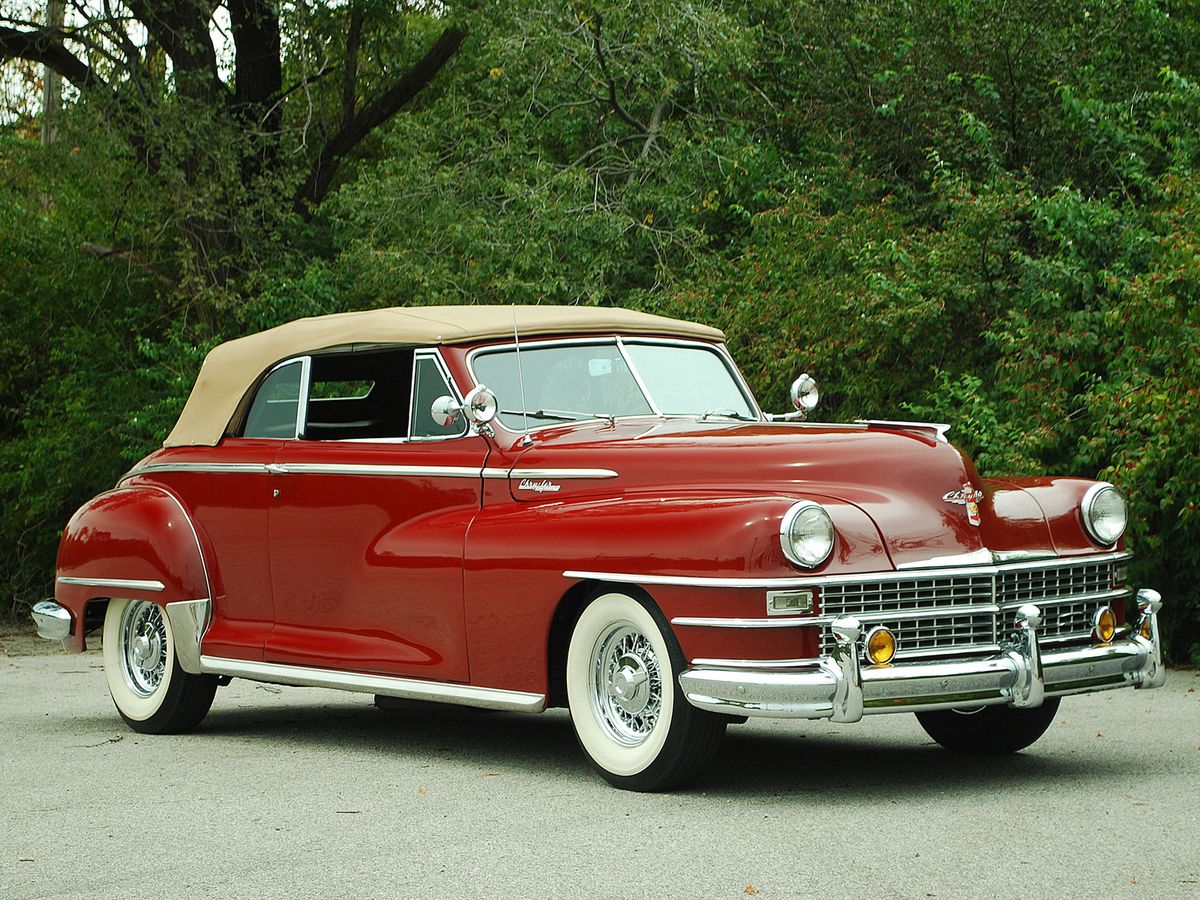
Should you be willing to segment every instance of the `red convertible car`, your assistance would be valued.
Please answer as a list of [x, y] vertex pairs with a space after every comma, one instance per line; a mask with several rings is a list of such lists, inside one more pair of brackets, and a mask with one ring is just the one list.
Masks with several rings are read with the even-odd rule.
[[983, 479], [937, 424], [879, 421], [821, 425], [804, 420], [818, 394], [808, 375], [793, 384], [793, 413], [763, 414], [714, 328], [625, 310], [534, 306], [385, 309], [299, 320], [213, 349], [165, 446], [75, 513], [61, 538], [55, 597], [34, 607], [40, 633], [77, 651], [101, 628], [106, 679], [119, 714], [138, 732], [180, 732], [202, 722], [220, 685], [232, 677], [533, 713], [565, 704], [584, 754], [608, 782], [635, 790], [666, 789], [696, 775], [712, 757], [727, 725], [753, 715], [856, 722], [865, 714], [914, 712], [933, 739], [958, 752], [999, 753], [1025, 748], [1047, 729], [1064, 694], [1163, 684], [1155, 591], [1137, 591], [1137, 613], [1126, 620], [1125, 502], [1112, 485], [1074, 478]]

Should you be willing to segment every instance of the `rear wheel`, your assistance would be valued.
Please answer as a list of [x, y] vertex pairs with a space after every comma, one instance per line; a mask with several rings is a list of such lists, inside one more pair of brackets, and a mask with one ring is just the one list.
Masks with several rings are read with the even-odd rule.
[[583, 610], [573, 630], [567, 654], [566, 681], [569, 707], [578, 742], [593, 766], [610, 784], [633, 791], [657, 791], [679, 786], [699, 774], [716, 753], [727, 722], [724, 717], [691, 707], [676, 680], [686, 660], [661, 612], [652, 604], [621, 593], [605, 593], [592, 600]]
[[1027, 709], [1004, 706], [987, 706], [970, 709], [916, 713], [917, 719], [928, 734], [943, 747], [958, 752], [973, 754], [1001, 754], [1019, 751], [1031, 745], [1043, 735], [1055, 718], [1060, 704], [1059, 698], [1048, 698], [1041, 706]]
[[134, 731], [157, 734], [185, 732], [192, 729], [205, 717], [213, 700], [218, 681], [217, 676], [188, 674], [181, 669], [176, 657], [170, 621], [162, 606], [147, 600], [110, 600], [106, 611], [103, 640], [104, 667], [109, 689], [119, 714]]

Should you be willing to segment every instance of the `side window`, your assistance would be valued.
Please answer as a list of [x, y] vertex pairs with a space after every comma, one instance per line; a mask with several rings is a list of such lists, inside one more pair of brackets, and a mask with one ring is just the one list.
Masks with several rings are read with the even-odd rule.
[[313, 356], [303, 436], [305, 440], [370, 440], [407, 438], [408, 418], [413, 352], [409, 347]]
[[414, 368], [414, 384], [412, 396], [411, 424], [411, 438], [422, 439], [459, 436], [465, 432], [466, 425], [461, 416], [448, 425], [434, 419], [431, 413], [432, 404], [439, 396], [454, 395], [435, 358], [431, 356], [418, 356]]
[[250, 438], [266, 438], [291, 439], [296, 436], [301, 380], [303, 364], [302, 360], [296, 360], [273, 370], [261, 383], [246, 419], [243, 436]]

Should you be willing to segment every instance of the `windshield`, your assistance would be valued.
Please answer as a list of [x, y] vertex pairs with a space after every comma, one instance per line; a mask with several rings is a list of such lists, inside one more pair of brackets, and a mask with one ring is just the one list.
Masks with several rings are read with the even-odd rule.
[[520, 369], [523, 373], [524, 399], [516, 352], [512, 347], [478, 353], [471, 364], [477, 383], [486, 384], [499, 399], [501, 421], [509, 430], [523, 430], [527, 418], [530, 429], [573, 420], [649, 415], [689, 415], [757, 419], [757, 413], [721, 354], [706, 346], [608, 340], [592, 342], [551, 345], [525, 344], [520, 349]]

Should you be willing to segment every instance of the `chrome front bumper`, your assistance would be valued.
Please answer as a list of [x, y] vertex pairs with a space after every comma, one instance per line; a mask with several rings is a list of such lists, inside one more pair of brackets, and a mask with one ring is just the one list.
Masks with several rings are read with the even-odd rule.
[[697, 708], [734, 715], [788, 718], [827, 718], [839, 722], [858, 722], [864, 714], [908, 712], [1002, 704], [1025, 708], [1040, 706], [1046, 696], [1058, 696], [1123, 687], [1156, 688], [1165, 683], [1157, 616], [1162, 600], [1155, 591], [1139, 591], [1140, 618], [1128, 638], [1108, 644], [1043, 651], [1036, 637], [1042, 614], [1034, 604], [1020, 607], [1016, 630], [1001, 652], [985, 658], [966, 658], [862, 667], [861, 623], [849, 616], [832, 624], [835, 641], [833, 652], [800, 669], [743, 668], [708, 664], [687, 669], [679, 677], [686, 699]]

